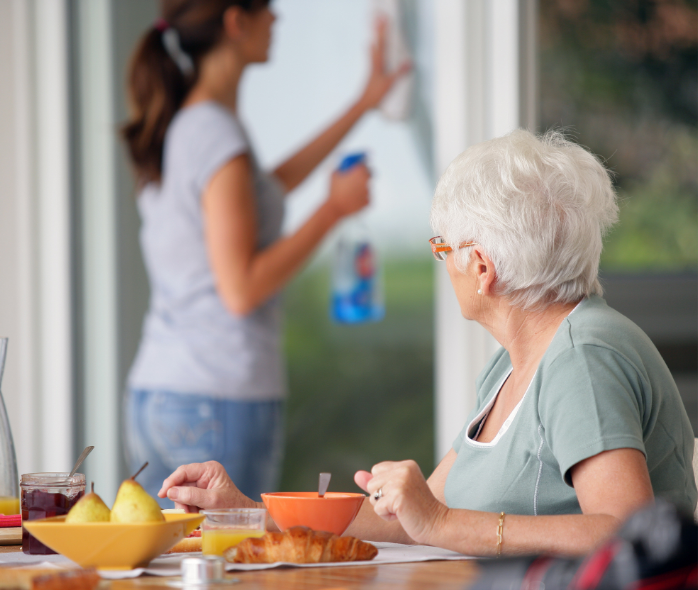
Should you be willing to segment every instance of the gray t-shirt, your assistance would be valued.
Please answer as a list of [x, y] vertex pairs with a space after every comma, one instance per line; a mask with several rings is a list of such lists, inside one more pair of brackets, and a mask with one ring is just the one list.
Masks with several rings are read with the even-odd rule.
[[162, 183], [146, 185], [137, 199], [142, 222], [140, 241], [151, 289], [150, 306], [144, 321], [141, 343], [128, 380], [130, 388], [200, 394], [235, 400], [269, 400], [282, 398], [287, 391], [281, 346], [281, 314], [279, 296], [273, 297], [249, 315], [237, 316], [226, 309], [217, 292], [205, 242], [202, 194], [213, 175], [228, 161], [246, 152], [252, 161], [258, 229], [258, 248], [262, 249], [279, 238], [283, 216], [283, 190], [276, 180], [260, 170], [241, 124], [230, 111], [215, 102], [202, 102], [179, 111], [167, 131], [164, 149]]
[[633, 448], [645, 453], [654, 495], [671, 500], [688, 513], [693, 514], [697, 496], [692, 465], [694, 440], [691, 426], [672, 376], [652, 342], [635, 324], [606, 305], [602, 298], [594, 296], [583, 301], [561, 324], [520, 404], [491, 443], [475, 442], [479, 424], [512, 368], [508, 353], [503, 348], [495, 354], [477, 380], [477, 405], [452, 447], [458, 455], [449, 473], [444, 492], [448, 507], [527, 515], [573, 514], [582, 513], [568, 473], [575, 464], [603, 451], [621, 448]]

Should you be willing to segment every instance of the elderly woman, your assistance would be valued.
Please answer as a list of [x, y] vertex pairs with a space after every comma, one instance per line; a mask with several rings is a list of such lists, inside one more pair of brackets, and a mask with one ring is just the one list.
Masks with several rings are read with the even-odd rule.
[[[613, 532], [629, 513], [658, 496], [666, 497], [687, 512], [694, 512], [697, 495], [692, 468], [693, 433], [671, 374], [651, 341], [637, 326], [605, 304], [597, 274], [603, 236], [617, 218], [616, 199], [608, 172], [595, 157], [555, 132], [540, 138], [522, 130], [468, 149], [450, 165], [437, 186], [432, 209], [432, 225], [442, 236], [431, 240], [434, 257], [445, 261], [463, 316], [484, 326], [502, 346], [477, 378], [477, 405], [451, 449], [426, 481], [414, 461], [379, 463], [369, 472], [358, 472], [354, 480], [371, 495], [347, 533], [364, 539], [428, 544], [476, 555], [547, 552], [583, 554]], [[188, 507], [254, 506], [252, 501], [241, 494], [218, 464], [211, 463], [182, 466], [165, 481], [160, 494]]]

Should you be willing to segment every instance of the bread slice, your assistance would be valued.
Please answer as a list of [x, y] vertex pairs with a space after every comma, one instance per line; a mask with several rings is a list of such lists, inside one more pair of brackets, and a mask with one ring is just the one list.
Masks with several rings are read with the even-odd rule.
[[55, 569], [41, 568], [11, 568], [1, 567], [0, 572], [0, 589], [27, 590], [94, 590], [100, 582], [100, 577], [94, 569], [83, 570], [79, 569], [64, 571], [59, 571]]
[[202, 540], [201, 536], [190, 536], [180, 541], [168, 551], [166, 552], [167, 554], [174, 553], [183, 553], [198, 552], [202, 551]]

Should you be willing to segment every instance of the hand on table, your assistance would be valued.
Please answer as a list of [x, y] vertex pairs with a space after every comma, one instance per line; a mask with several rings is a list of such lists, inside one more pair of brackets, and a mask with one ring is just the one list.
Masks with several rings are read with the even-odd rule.
[[[415, 461], [383, 462], [372, 467], [371, 473], [360, 471], [355, 474], [355, 483], [370, 494], [370, 501], [377, 515], [387, 521], [398, 519], [406, 533], [417, 543], [432, 544], [440, 525], [445, 519], [449, 509], [435, 498], [416, 462]], [[377, 501], [375, 495], [381, 489], [381, 496]]]
[[253, 508], [257, 506], [255, 502], [241, 493], [232, 481], [221, 464], [214, 461], [203, 463], [196, 463], [180, 466], [164, 481], [158, 496], [162, 498], [166, 497], [174, 501], [176, 508], [184, 509], [188, 512], [197, 512], [201, 509], [230, 508]]

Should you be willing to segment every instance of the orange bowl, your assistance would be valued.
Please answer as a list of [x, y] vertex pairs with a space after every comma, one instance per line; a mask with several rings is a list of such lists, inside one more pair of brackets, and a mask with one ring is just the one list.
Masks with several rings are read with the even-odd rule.
[[290, 527], [302, 525], [315, 530], [325, 531], [340, 535], [345, 531], [357, 515], [366, 496], [359, 493], [347, 493], [327, 492], [324, 497], [320, 498], [317, 492], [278, 492], [261, 494], [262, 499], [275, 523], [283, 531]]

